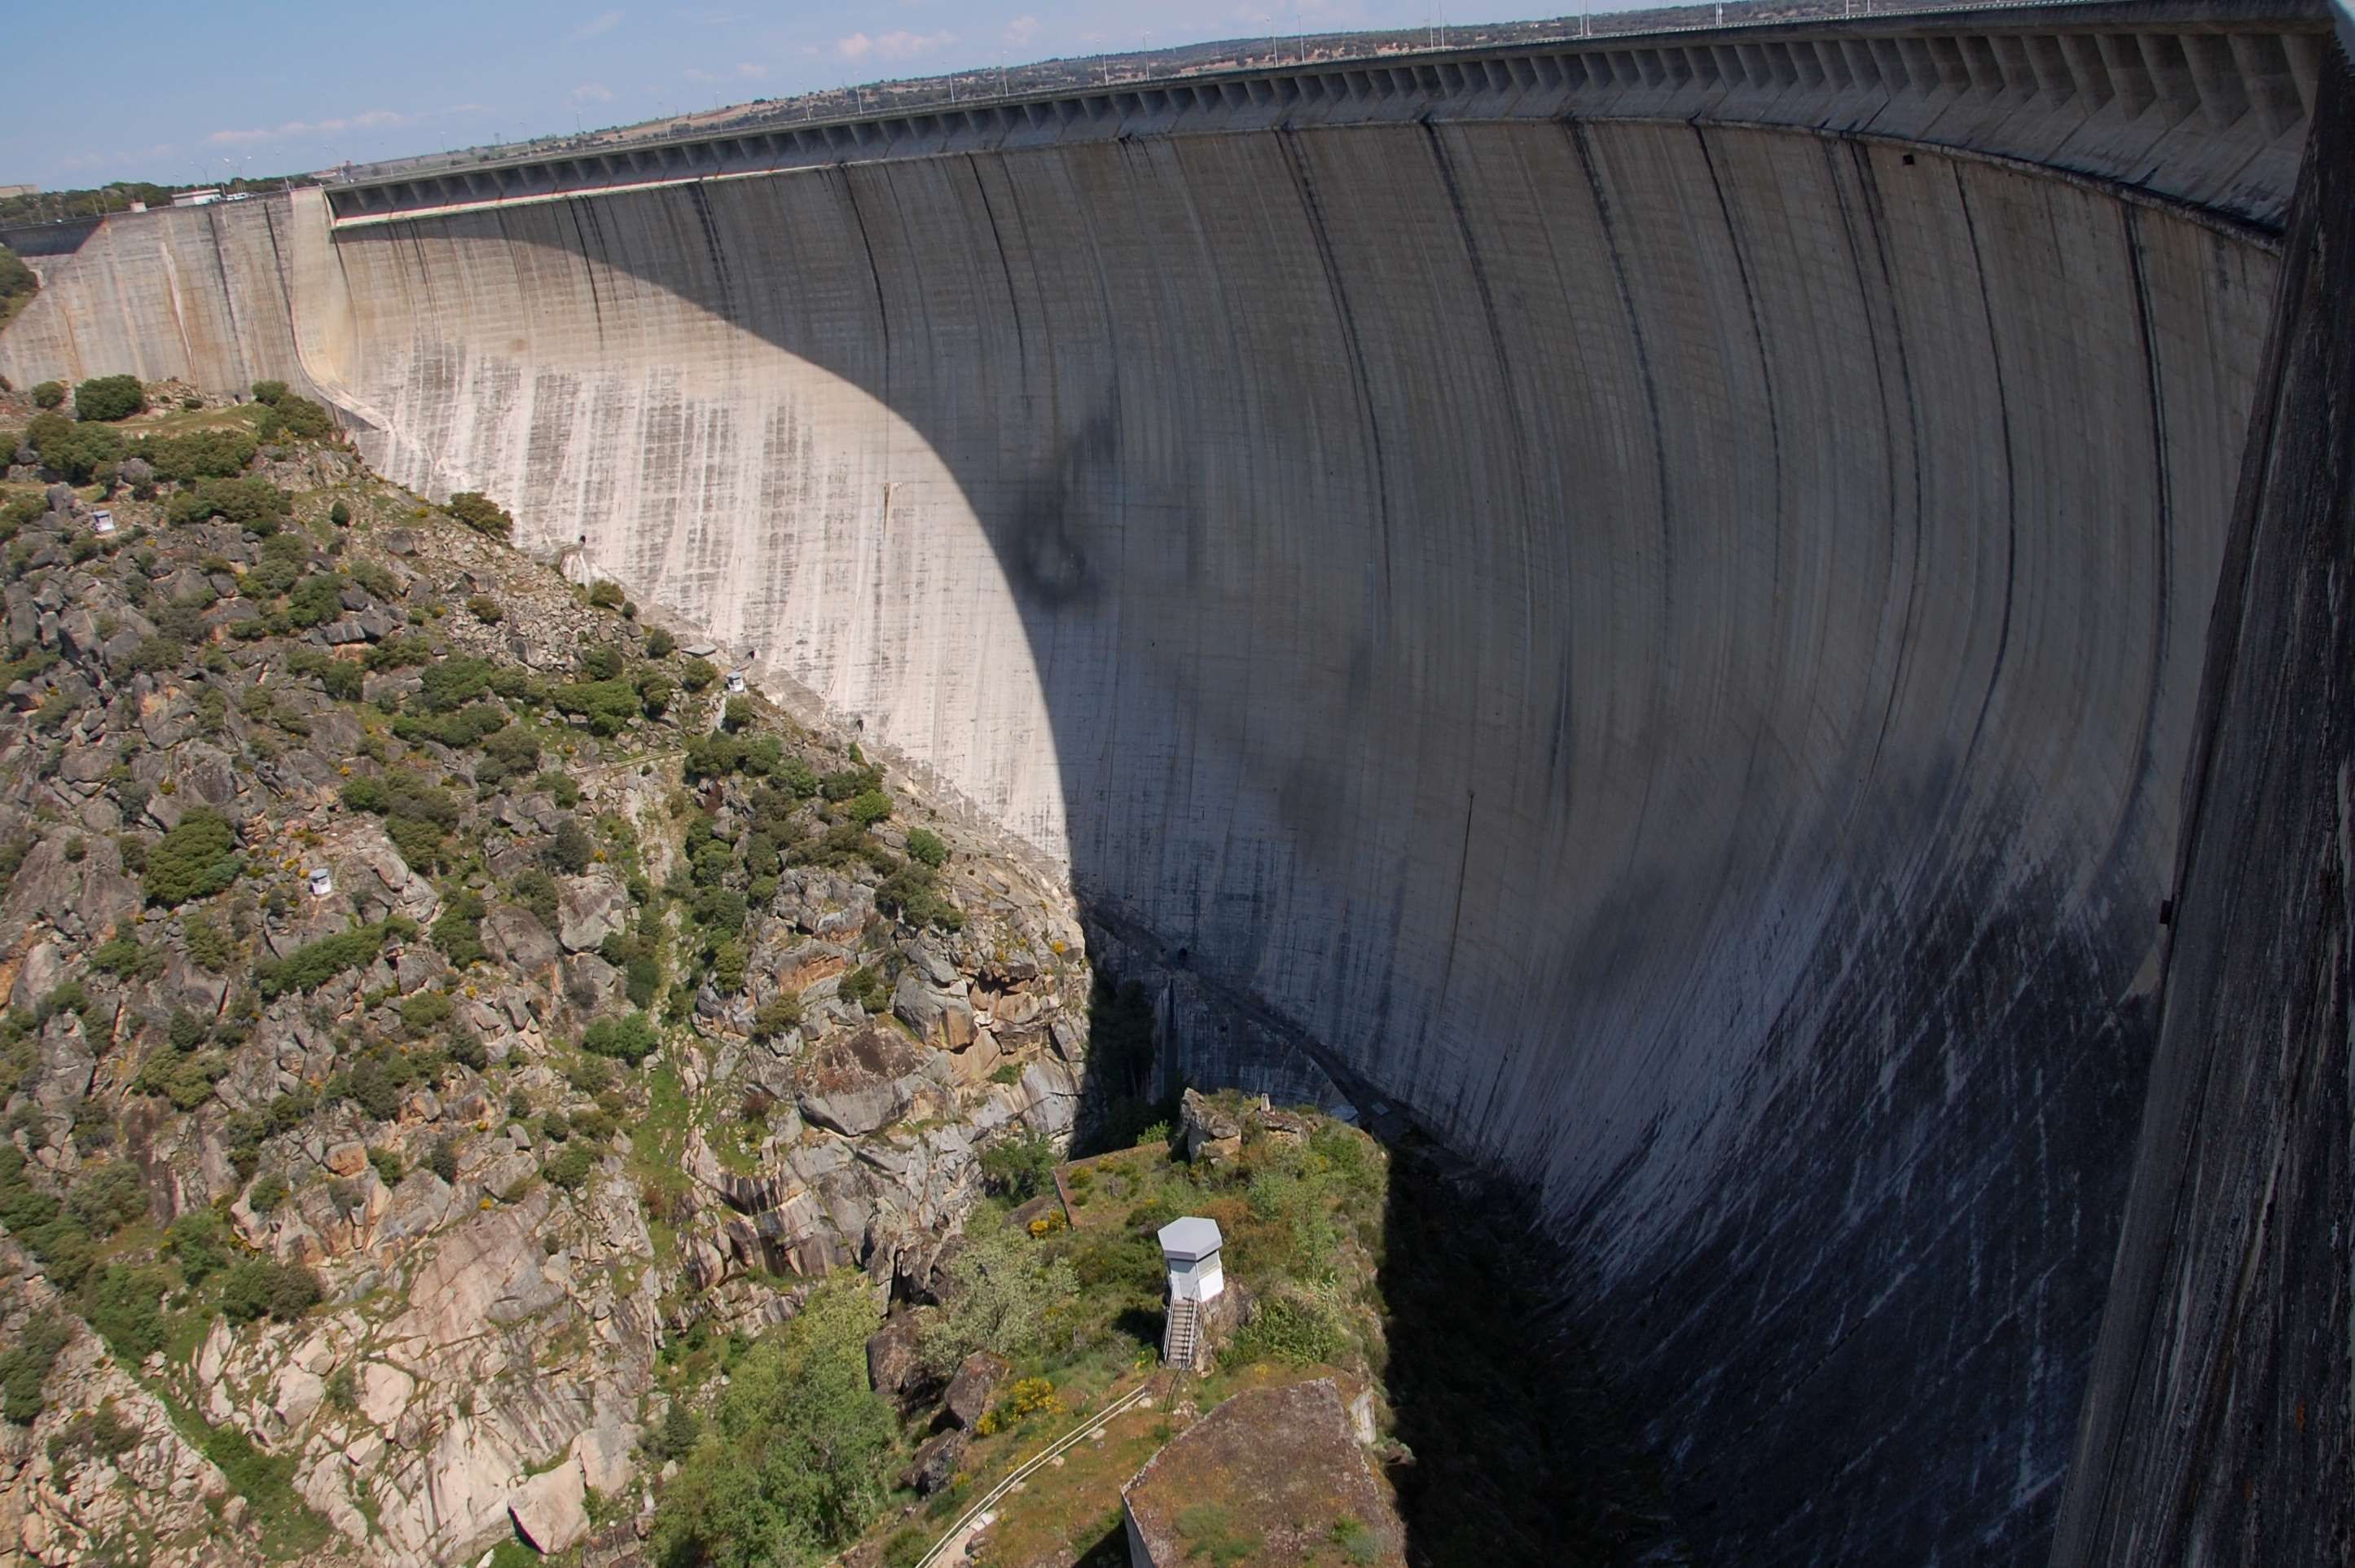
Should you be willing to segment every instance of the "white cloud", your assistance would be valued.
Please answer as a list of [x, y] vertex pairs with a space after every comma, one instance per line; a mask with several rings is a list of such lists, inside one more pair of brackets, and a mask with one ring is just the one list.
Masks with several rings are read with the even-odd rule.
[[920, 34], [902, 29], [897, 29], [873, 37], [861, 31], [837, 40], [837, 50], [846, 59], [859, 59], [871, 53], [884, 60], [900, 60], [934, 52], [954, 41], [954, 35], [945, 30], [932, 34]]
[[421, 113], [406, 113], [386, 110], [372, 110], [351, 115], [314, 122], [291, 121], [273, 127], [225, 129], [210, 133], [206, 141], [216, 145], [239, 145], [301, 136], [403, 126], [440, 118], [483, 111], [483, 104], [466, 103]]
[[753, 61], [743, 61], [728, 69], [709, 69], [698, 68], [687, 68], [683, 74], [687, 80], [706, 83], [763, 79], [769, 74], [769, 68], [764, 64]]
[[583, 41], [613, 31], [623, 19], [624, 13], [619, 9], [610, 9], [600, 14], [575, 28], [569, 36], [570, 41]]
[[1039, 20], [1034, 15], [1025, 14], [1014, 18], [1007, 24], [1003, 31], [1004, 41], [1010, 47], [1018, 48], [1028, 45], [1039, 29]]
[[572, 90], [569, 97], [576, 103], [595, 102], [611, 102], [615, 95], [603, 82], [582, 82]]

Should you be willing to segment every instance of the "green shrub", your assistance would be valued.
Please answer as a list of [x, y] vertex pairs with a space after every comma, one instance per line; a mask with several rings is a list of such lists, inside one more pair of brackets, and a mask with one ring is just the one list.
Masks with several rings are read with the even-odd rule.
[[317, 1276], [308, 1268], [257, 1258], [239, 1261], [222, 1273], [221, 1310], [234, 1322], [250, 1322], [265, 1316], [281, 1322], [294, 1321], [322, 1298], [323, 1291]]
[[142, 412], [147, 406], [143, 389], [136, 376], [118, 375], [86, 379], [74, 389], [76, 419], [87, 421], [116, 421]]
[[578, 875], [587, 870], [593, 859], [595, 851], [594, 842], [577, 819], [568, 815], [562, 818], [541, 852], [541, 858], [550, 869], [569, 875]]
[[626, 680], [617, 678], [559, 685], [549, 692], [549, 700], [559, 711], [586, 719], [592, 732], [603, 738], [618, 734], [640, 713], [642, 700], [636, 688]]
[[290, 1194], [289, 1184], [282, 1172], [271, 1171], [264, 1173], [253, 1181], [246, 1196], [247, 1206], [257, 1215], [266, 1215], [275, 1211]]
[[719, 672], [716, 666], [701, 656], [687, 659], [681, 668], [679, 679], [682, 686], [691, 693], [698, 693], [709, 687], [719, 677]]
[[209, 1210], [192, 1210], [176, 1217], [166, 1230], [163, 1251], [176, 1263], [183, 1279], [192, 1286], [200, 1285], [229, 1264], [232, 1257], [226, 1228], [218, 1214]]
[[122, 979], [146, 979], [160, 975], [169, 964], [169, 954], [160, 947], [148, 947], [126, 932], [118, 934], [91, 952], [90, 963], [102, 972]]
[[394, 915], [383, 921], [357, 925], [342, 933], [299, 947], [282, 960], [265, 961], [256, 965], [256, 980], [265, 1000], [295, 990], [313, 991], [336, 975], [372, 961], [389, 939], [415, 933], [414, 923]]
[[67, 1210], [94, 1233], [107, 1237], [126, 1225], [146, 1218], [150, 1208], [145, 1186], [136, 1168], [125, 1162], [112, 1162], [87, 1171], [73, 1184], [67, 1200]]
[[183, 919], [183, 939], [191, 958], [203, 968], [215, 974], [224, 973], [234, 960], [236, 945], [230, 934], [201, 912], [193, 912]]
[[343, 614], [342, 594], [346, 585], [341, 576], [333, 572], [318, 572], [304, 578], [288, 596], [286, 608], [287, 621], [295, 628], [306, 630], [337, 619]]
[[651, 1019], [642, 1010], [617, 1018], [610, 1017], [596, 1019], [588, 1026], [581, 1042], [583, 1049], [597, 1055], [617, 1059], [635, 1068], [659, 1045], [659, 1036]]
[[1266, 1296], [1258, 1303], [1252, 1320], [1236, 1333], [1230, 1348], [1229, 1362], [1238, 1366], [1259, 1360], [1275, 1360], [1296, 1364], [1327, 1363], [1338, 1360], [1348, 1346], [1349, 1336], [1337, 1311], [1320, 1299], [1295, 1293], [1286, 1292]]
[[165, 1348], [168, 1327], [160, 1305], [172, 1282], [163, 1269], [117, 1264], [99, 1271], [84, 1285], [81, 1304], [84, 1317], [118, 1356], [134, 1363]]
[[71, 1320], [60, 1315], [44, 1311], [34, 1316], [22, 1328], [14, 1346], [0, 1353], [0, 1413], [15, 1424], [30, 1425], [43, 1410], [43, 1385], [51, 1368], [72, 1337]]
[[1028, 1133], [1001, 1139], [985, 1148], [979, 1157], [979, 1168], [989, 1192], [1006, 1197], [1018, 1205], [1051, 1188], [1056, 1154], [1053, 1143], [1043, 1135]]
[[454, 1011], [454, 1004], [448, 995], [440, 991], [422, 991], [403, 999], [399, 1008], [404, 1029], [410, 1036], [425, 1036], [448, 1022]]
[[781, 1036], [799, 1026], [803, 1017], [802, 1006], [798, 996], [782, 995], [759, 1008], [751, 1022], [754, 1038], [768, 1039]]
[[595, 1168], [598, 1159], [596, 1153], [585, 1143], [568, 1143], [544, 1166], [544, 1174], [552, 1185], [568, 1191], [581, 1187]]
[[288, 383], [281, 379], [263, 379], [255, 381], [251, 386], [250, 394], [253, 401], [268, 406], [274, 406], [290, 392]]
[[476, 594], [469, 598], [466, 603], [468, 610], [474, 614], [478, 622], [486, 624], [496, 624], [503, 619], [504, 612], [499, 601], [486, 595]]
[[1360, 1565], [1376, 1563], [1381, 1556], [1381, 1542], [1372, 1530], [1352, 1516], [1343, 1515], [1334, 1522], [1327, 1533], [1327, 1541], [1339, 1549], [1348, 1563]]
[[339, 498], [332, 504], [329, 510], [329, 519], [332, 525], [338, 528], [347, 527], [350, 523], [351, 514], [348, 506]]
[[148, 901], [171, 907], [220, 892], [235, 882], [243, 869], [233, 831], [225, 816], [208, 807], [192, 808], [150, 848], [143, 882]]
[[79, 1415], [50, 1438], [47, 1448], [53, 1467], [62, 1469], [73, 1464], [77, 1454], [87, 1454], [114, 1463], [144, 1441], [143, 1430], [120, 1416], [111, 1403], [93, 1413]]
[[659, 659], [666, 656], [676, 650], [677, 643], [673, 635], [665, 628], [654, 627], [645, 632], [645, 653], [650, 658]]
[[101, 466], [120, 461], [125, 450], [121, 432], [104, 423], [73, 424], [52, 415], [37, 417], [27, 433], [37, 448], [44, 466], [77, 485], [90, 483]]
[[599, 581], [592, 585], [588, 593], [588, 602], [592, 607], [619, 610], [627, 596], [621, 585], [611, 581]]
[[336, 428], [333, 416], [321, 405], [309, 400], [290, 394], [279, 400], [259, 421], [259, 433], [264, 442], [273, 442], [286, 438], [309, 441], [324, 440], [335, 435]]
[[250, 433], [233, 428], [218, 428], [149, 438], [133, 449], [133, 454], [149, 461], [159, 478], [176, 481], [231, 478], [243, 473], [255, 457], [259, 446]]
[[652, 1525], [650, 1561], [709, 1568], [802, 1568], [833, 1555], [861, 1535], [886, 1504], [885, 1470], [892, 1455], [896, 1424], [890, 1407], [868, 1386], [864, 1343], [876, 1326], [876, 1313], [861, 1283], [841, 1278], [819, 1285], [800, 1314], [755, 1345], [731, 1366], [715, 1420], [662, 1499]]
[[503, 541], [511, 536], [513, 522], [510, 514], [479, 492], [463, 492], [453, 496], [445, 510], [454, 518], [474, 530]]
[[907, 835], [906, 848], [910, 858], [928, 869], [936, 869], [943, 866], [948, 857], [948, 847], [938, 835], [923, 827], [910, 828]]
[[463, 891], [451, 896], [432, 926], [428, 939], [460, 971], [487, 957], [481, 936], [481, 923], [488, 910], [481, 897], [471, 891]]
[[37, 409], [55, 410], [62, 405], [67, 396], [67, 390], [63, 384], [55, 380], [45, 380], [35, 385], [31, 389], [31, 398]]
[[455, 1183], [458, 1174], [458, 1163], [455, 1141], [450, 1137], [443, 1137], [436, 1140], [430, 1147], [426, 1163], [427, 1168], [445, 1183]]
[[274, 531], [281, 521], [291, 514], [291, 497], [287, 492], [261, 478], [225, 478], [202, 481], [191, 490], [173, 496], [166, 509], [168, 521], [178, 527], [218, 517], [230, 524], [261, 531]]
[[857, 1002], [867, 1013], [879, 1015], [889, 1009], [892, 987], [879, 964], [869, 964], [849, 972], [841, 982], [839, 994]]
[[390, 1147], [379, 1146], [369, 1149], [368, 1157], [370, 1164], [381, 1182], [389, 1188], [397, 1186], [406, 1172], [400, 1154]]

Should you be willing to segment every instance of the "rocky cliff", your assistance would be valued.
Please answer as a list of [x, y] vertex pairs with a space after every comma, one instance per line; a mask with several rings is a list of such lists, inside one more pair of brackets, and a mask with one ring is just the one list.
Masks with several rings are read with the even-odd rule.
[[499, 543], [496, 508], [436, 509], [372, 478], [336, 440], [293, 440], [299, 398], [263, 411], [165, 389], [80, 487], [53, 481], [80, 425], [35, 420], [5, 483], [6, 710], [0, 718], [0, 1079], [8, 1143], [0, 1147], [1, 1539], [41, 1563], [307, 1561], [428, 1565], [464, 1560], [517, 1531], [553, 1551], [600, 1527], [622, 1539], [645, 1498], [643, 1437], [692, 1386], [661, 1370], [678, 1336], [758, 1331], [832, 1268], [919, 1276], [978, 1195], [977, 1152], [1002, 1135], [1068, 1136], [1080, 1104], [1092, 992], [1084, 936], [1066, 894], [982, 836], [937, 821], [905, 779], [727, 682], [691, 633], [652, 627], [610, 584], [581, 586]]

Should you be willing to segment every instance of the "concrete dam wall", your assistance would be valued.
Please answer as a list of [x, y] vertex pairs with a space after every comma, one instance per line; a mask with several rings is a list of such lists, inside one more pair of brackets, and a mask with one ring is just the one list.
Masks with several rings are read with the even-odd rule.
[[[1719, 65], [1859, 92], [1859, 60], [1897, 59], [1881, 114], [2026, 60], [2031, 87], [2092, 60], [2110, 95], [2062, 127], [2023, 98], [1994, 157], [1966, 135], [1756, 112], [1260, 117], [1193, 134], [1034, 113], [987, 144], [876, 148], [771, 172], [533, 171], [450, 187], [108, 222], [0, 345], [7, 376], [170, 369], [218, 387], [287, 374], [343, 407], [386, 472], [423, 490], [485, 489], [515, 509], [527, 544], [586, 543], [598, 569], [746, 644], [1069, 868], [1076, 884], [1298, 1026], [1444, 1137], [1534, 1184], [1577, 1264], [1570, 1303], [1669, 1476], [1686, 1536], [1730, 1562], [2037, 1561], [2050, 1543], [2114, 1258], [2153, 1044], [2152, 1006], [2208, 620], [2280, 265], [2275, 243], [2326, 25], [2318, 14], [2241, 35], [2005, 34], [1741, 34]], [[1626, 92], [1647, 80], [1639, 48], [1582, 78]]]

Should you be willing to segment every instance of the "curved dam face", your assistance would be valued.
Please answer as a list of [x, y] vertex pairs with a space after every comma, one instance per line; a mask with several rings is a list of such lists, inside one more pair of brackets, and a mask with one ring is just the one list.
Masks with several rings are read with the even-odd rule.
[[[954, 786], [1216, 980], [1255, 995], [1444, 1137], [1531, 1183], [1577, 1264], [1568, 1304], [1668, 1472], [1685, 1534], [1707, 1553], [1748, 1562], [2034, 1561], [2047, 1549], [2108, 1283], [2152, 1044], [2151, 1006], [2205, 631], [2278, 268], [2260, 191], [2227, 215], [1923, 140], [1700, 121], [1550, 117], [1049, 140], [344, 225], [278, 208], [280, 304], [302, 377], [362, 421], [370, 455], [420, 489], [483, 488], [515, 508], [527, 543], [586, 543], [598, 569], [746, 644]], [[0, 344], [0, 370], [103, 371], [62, 327], [108, 312], [79, 257]], [[1178, 1042], [1205, 1079], [1233, 1073], [1210, 1042]], [[112, 223], [84, 251], [137, 273]]]

